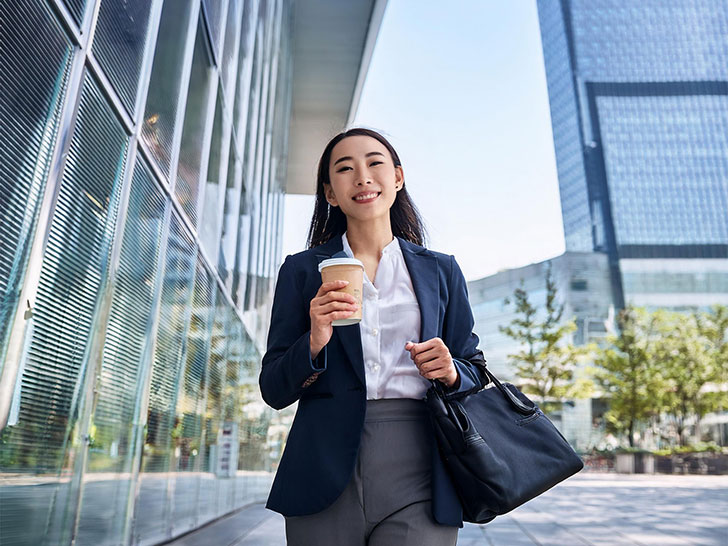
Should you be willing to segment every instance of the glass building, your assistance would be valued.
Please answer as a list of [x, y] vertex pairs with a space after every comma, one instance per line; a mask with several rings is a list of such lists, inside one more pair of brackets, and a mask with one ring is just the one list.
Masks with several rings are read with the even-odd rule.
[[373, 0], [302, 2], [287, 0], [16, 0], [0, 3], [0, 409], [0, 545], [153, 544], [169, 540], [239, 507], [265, 499], [285, 440], [285, 414], [274, 413], [261, 400], [257, 381], [281, 250], [284, 193], [314, 193], [314, 165], [327, 138], [345, 126], [355, 112], [385, 3]]
[[549, 96], [567, 251], [599, 251], [608, 254], [614, 302], [619, 309], [628, 303], [652, 308], [665, 307], [682, 310], [728, 302], [728, 2], [723, 0], [537, 0]]

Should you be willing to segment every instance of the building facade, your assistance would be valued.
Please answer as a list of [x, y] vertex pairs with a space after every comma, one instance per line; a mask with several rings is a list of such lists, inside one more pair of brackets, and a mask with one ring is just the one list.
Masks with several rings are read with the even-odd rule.
[[728, 303], [728, 81], [728, 2], [708, 0], [537, 0], [549, 96], [567, 251], [596, 251], [608, 254], [614, 301], [618, 309], [629, 303], [651, 308], [666, 307], [681, 310], [705, 308], [714, 303]]
[[[3, 75], [0, 99], [0, 477], [0, 543], [4, 545], [75, 544], [157, 544], [249, 503], [265, 500], [285, 437], [285, 422], [260, 399], [258, 376], [267, 333], [273, 286], [280, 260], [284, 194], [291, 183], [312, 193], [315, 181], [304, 168], [292, 171], [286, 160], [304, 134], [311, 149], [322, 149], [327, 136], [343, 128], [357, 101], [385, 3], [372, 1], [299, 3], [283, 0], [21, 0], [0, 3], [0, 71]], [[345, 60], [316, 75], [319, 90], [305, 88], [307, 67], [327, 65], [330, 54], [344, 55]], [[335, 82], [337, 96], [314, 112], [306, 109], [309, 99]], [[332, 22], [348, 28], [346, 36], [327, 35]]]

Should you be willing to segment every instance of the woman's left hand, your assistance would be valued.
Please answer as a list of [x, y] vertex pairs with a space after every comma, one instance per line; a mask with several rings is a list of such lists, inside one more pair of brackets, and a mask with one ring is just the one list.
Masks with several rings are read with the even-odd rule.
[[419, 370], [420, 375], [428, 379], [437, 379], [448, 387], [452, 387], [459, 383], [459, 376], [448, 348], [440, 338], [436, 337], [420, 343], [407, 342], [404, 349], [410, 351], [410, 356]]

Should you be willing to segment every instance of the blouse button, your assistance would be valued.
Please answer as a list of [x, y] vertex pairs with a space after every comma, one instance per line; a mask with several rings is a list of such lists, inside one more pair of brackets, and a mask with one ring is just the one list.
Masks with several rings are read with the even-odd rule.
[[371, 332], [373, 336], [377, 336], [378, 332], [378, 329], [377, 328], [373, 328]]

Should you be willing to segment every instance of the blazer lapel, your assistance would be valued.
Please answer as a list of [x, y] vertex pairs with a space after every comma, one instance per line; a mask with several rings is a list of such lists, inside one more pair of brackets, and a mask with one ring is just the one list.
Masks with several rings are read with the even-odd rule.
[[[440, 301], [437, 261], [435, 255], [425, 248], [401, 238], [397, 237], [413, 286], [420, 310], [421, 320], [419, 343], [437, 336], [439, 323], [439, 299]], [[358, 323], [353, 325], [334, 327], [334, 336], [338, 338], [354, 370], [362, 385], [366, 385], [360, 327]], [[330, 258], [348, 257], [343, 249], [341, 235], [338, 235], [316, 249], [317, 263]]]
[[439, 304], [440, 300], [438, 276], [437, 257], [425, 248], [398, 237], [408, 271], [410, 275], [417, 300], [419, 305], [421, 318], [420, 342], [428, 340], [437, 336], [439, 321]]

